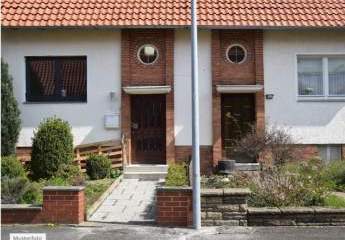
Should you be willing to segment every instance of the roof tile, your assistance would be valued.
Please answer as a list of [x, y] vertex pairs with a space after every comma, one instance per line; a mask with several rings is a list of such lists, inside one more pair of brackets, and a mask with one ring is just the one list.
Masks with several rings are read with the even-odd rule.
[[[3, 0], [1, 9], [2, 17], [2, 27], [24, 27], [47, 26], [51, 27], [70, 26], [78, 27], [99, 26], [181, 26], [190, 25], [190, 0]], [[201, 26], [254, 27], [268, 27], [272, 26], [281, 27], [345, 27], [345, 0], [198, 0], [199, 23]]]

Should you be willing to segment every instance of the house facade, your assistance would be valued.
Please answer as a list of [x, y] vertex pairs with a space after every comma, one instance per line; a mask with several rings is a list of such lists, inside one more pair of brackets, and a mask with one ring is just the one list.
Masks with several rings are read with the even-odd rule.
[[[84, 0], [65, 3], [55, 0], [21, 3], [5, 0], [2, 7], [2, 59], [9, 64], [9, 70], [13, 78], [14, 90], [21, 111], [22, 127], [17, 147], [30, 147], [34, 130], [42, 119], [56, 115], [69, 122], [72, 127], [75, 145], [114, 139], [127, 141], [126, 153], [130, 164], [164, 164], [189, 160], [191, 152], [191, 57], [188, 1], [154, 1], [159, 7], [142, 0], [125, 2], [119, 1], [94, 1]], [[345, 18], [344, 14], [345, 2], [331, 0], [325, 3], [315, 0], [307, 3], [297, 0], [293, 3], [284, 4], [279, 1], [266, 4], [213, 0], [199, 2], [199, 75], [201, 166], [204, 172], [210, 171], [221, 159], [230, 158], [231, 142], [252, 124], [260, 131], [273, 126], [286, 129], [303, 151], [306, 157], [318, 155], [326, 161], [345, 158]], [[307, 9], [317, 9], [313, 13]], [[252, 159], [242, 159], [244, 163]]]

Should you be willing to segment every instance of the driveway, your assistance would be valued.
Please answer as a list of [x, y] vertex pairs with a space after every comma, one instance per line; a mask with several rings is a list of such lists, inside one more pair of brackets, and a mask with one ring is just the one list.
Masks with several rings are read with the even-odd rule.
[[3, 240], [9, 240], [9, 233], [47, 233], [47, 240], [102, 240], [110, 240], [114, 239], [125, 240], [168, 240], [172, 239], [183, 240], [270, 240], [335, 240], [345, 240], [345, 227], [254, 227], [206, 227], [198, 231], [191, 229], [154, 227], [152, 226], [97, 223], [86, 223], [79, 226], [59, 226], [51, 227], [43, 225], [37, 226], [30, 225], [2, 226], [1, 236]]

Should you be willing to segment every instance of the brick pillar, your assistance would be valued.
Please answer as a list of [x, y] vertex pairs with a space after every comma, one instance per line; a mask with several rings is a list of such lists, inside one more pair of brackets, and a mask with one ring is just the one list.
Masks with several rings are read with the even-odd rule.
[[[256, 84], [259, 84], [264, 86], [264, 76], [263, 55], [263, 32], [259, 29], [255, 34], [255, 72]], [[264, 131], [265, 127], [265, 108], [264, 104], [265, 104], [264, 90], [261, 91], [257, 93], [256, 94], [256, 125], [257, 131]]]
[[213, 121], [212, 119], [213, 125], [213, 166], [216, 167], [218, 163], [218, 161], [222, 159], [222, 151], [221, 128], [221, 95], [216, 90], [216, 86], [220, 80], [220, 65], [221, 59], [220, 34], [219, 30], [212, 30], [212, 44], [211, 42], [212, 50], [212, 84], [212, 105], [213, 113], [212, 111]]
[[166, 163], [170, 164], [175, 162], [175, 144], [174, 121], [174, 79], [173, 74], [174, 68], [173, 64], [174, 64], [174, 30], [166, 30], [165, 43], [166, 56], [165, 65], [165, 77], [166, 85], [170, 85], [172, 90], [166, 96]]
[[51, 186], [43, 188], [43, 217], [42, 215], [43, 222], [52, 223], [78, 224], [84, 221], [85, 211], [85, 204], [84, 187], [79, 186], [71, 187], [62, 187]]
[[191, 188], [187, 187], [186, 188], [180, 187], [162, 187], [157, 189], [157, 195], [156, 193], [157, 198], [156, 209], [156, 221], [158, 225], [169, 226], [188, 226], [192, 225], [192, 192]]

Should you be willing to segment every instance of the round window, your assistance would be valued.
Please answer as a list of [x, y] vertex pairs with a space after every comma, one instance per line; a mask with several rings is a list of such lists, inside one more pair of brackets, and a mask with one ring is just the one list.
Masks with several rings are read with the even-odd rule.
[[138, 59], [139, 59], [141, 63], [146, 64], [153, 64], [158, 58], [158, 51], [156, 47], [150, 44], [146, 44], [142, 46], [141, 46], [138, 51]]
[[229, 46], [227, 50], [226, 55], [227, 59], [232, 63], [234, 63], [238, 64], [243, 63], [246, 59], [247, 55], [247, 51], [246, 50], [243, 46], [236, 44]]

